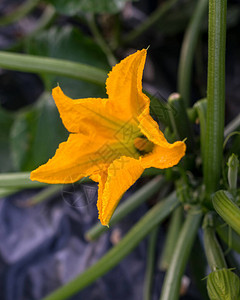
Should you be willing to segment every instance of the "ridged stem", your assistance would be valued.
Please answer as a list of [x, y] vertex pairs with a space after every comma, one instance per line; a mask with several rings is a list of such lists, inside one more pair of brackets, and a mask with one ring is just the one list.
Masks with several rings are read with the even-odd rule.
[[221, 173], [223, 150], [224, 113], [225, 109], [225, 55], [226, 33], [226, 22], [227, 0], [209, 0], [209, 20], [208, 43], [208, 72], [207, 95], [207, 118], [206, 139], [204, 157], [204, 179], [207, 195], [208, 196], [212, 193], [217, 190], [219, 184]]
[[211, 215], [212, 214], [207, 214], [204, 219], [203, 225], [204, 237], [204, 246], [206, 255], [211, 271], [215, 271], [223, 268], [227, 268], [227, 267], [223, 253], [223, 252], [218, 242], [216, 237], [213, 223], [213, 219]]
[[195, 238], [198, 230], [202, 215], [201, 210], [197, 207], [193, 207], [188, 213], [188, 214], [181, 230], [175, 249], [170, 266], [169, 266], [163, 286], [161, 295], [160, 300], [179, 300], [179, 293], [182, 276], [186, 267], [187, 261]]
[[213, 197], [213, 205], [216, 211], [227, 224], [231, 227], [240, 235], [240, 209], [235, 202], [231, 199], [229, 194], [225, 191], [221, 190], [217, 192], [216, 192]]

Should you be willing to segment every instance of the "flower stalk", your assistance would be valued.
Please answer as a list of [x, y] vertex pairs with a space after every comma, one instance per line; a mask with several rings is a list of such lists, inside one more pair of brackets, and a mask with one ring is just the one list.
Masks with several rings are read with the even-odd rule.
[[161, 295], [160, 300], [179, 300], [179, 295], [180, 285], [183, 273], [185, 269], [186, 265], [192, 246], [198, 230], [202, 215], [201, 210], [197, 207], [193, 207], [188, 213], [188, 214], [181, 230], [175, 249], [170, 266], [169, 267], [165, 278]]
[[208, 263], [211, 269], [211, 271], [215, 271], [223, 268], [227, 268], [226, 262], [221, 248], [218, 242], [215, 234], [213, 218], [211, 214], [210, 213], [205, 216], [203, 224], [204, 238], [204, 244], [205, 252], [207, 257]]
[[167, 235], [166, 241], [165, 241], [163, 250], [159, 264], [159, 266], [160, 270], [165, 271], [167, 270], [171, 262], [172, 258], [175, 248], [177, 240], [178, 237], [181, 229], [183, 215], [183, 211], [182, 207], [178, 207], [173, 213], [171, 217]]

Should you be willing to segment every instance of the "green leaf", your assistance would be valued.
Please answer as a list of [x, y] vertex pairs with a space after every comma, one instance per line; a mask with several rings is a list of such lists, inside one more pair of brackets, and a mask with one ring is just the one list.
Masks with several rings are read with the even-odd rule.
[[53, 100], [49, 94], [45, 93], [39, 99], [36, 107], [32, 108], [25, 112], [20, 113], [15, 120], [11, 132], [11, 148], [13, 160], [16, 168], [20, 171], [24, 171], [31, 170], [46, 162], [50, 158], [53, 156], [60, 142], [66, 140], [67, 136], [67, 132], [60, 119], [57, 109]]
[[55, 6], [56, 10], [60, 13], [66, 15], [72, 16], [75, 15], [80, 12], [101, 13], [116, 13], [122, 10], [123, 8], [125, 3], [129, 1], [130, 0], [100, 0], [102, 1], [96, 0], [48, 0], [48, 2]]
[[[69, 26], [67, 26], [62, 28], [54, 27], [47, 31], [45, 31], [38, 35], [29, 39], [26, 45], [26, 49], [29, 54], [44, 56], [61, 59], [66, 59], [74, 62], [78, 62], [96, 67], [102, 69], [108, 70], [109, 66], [105, 55], [99, 47], [93, 40], [85, 35], [81, 31]], [[106, 97], [105, 88], [89, 83], [68, 78], [60, 76], [50, 76], [45, 74], [44, 79], [48, 89], [55, 87], [58, 83], [67, 95], [74, 98], [89, 97]]]

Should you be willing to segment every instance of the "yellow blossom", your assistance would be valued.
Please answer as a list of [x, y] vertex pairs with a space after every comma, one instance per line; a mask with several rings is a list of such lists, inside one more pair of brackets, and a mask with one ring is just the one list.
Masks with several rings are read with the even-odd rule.
[[54, 88], [52, 93], [64, 125], [70, 133], [68, 140], [60, 144], [53, 158], [43, 165], [31, 172], [31, 180], [49, 183], [70, 183], [75, 182], [84, 177], [88, 176], [94, 181], [99, 183], [97, 208], [99, 212], [99, 219], [103, 225], [107, 225], [122, 195], [141, 175], [145, 168], [153, 167], [162, 169], [171, 167], [177, 164], [184, 155], [186, 148], [184, 142], [178, 141], [170, 145], [160, 130], [157, 123], [151, 117], [149, 111], [150, 100], [142, 91], [142, 77], [147, 51], [144, 49], [129, 56], [116, 65], [109, 74], [106, 83], [108, 99], [92, 98], [72, 100], [63, 93], [60, 87]]

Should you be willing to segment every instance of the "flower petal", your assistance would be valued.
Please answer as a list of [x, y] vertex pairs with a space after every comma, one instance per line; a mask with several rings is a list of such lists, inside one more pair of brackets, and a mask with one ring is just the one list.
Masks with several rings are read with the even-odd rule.
[[172, 144], [168, 143], [168, 142], [159, 128], [158, 124], [152, 118], [149, 113], [149, 109], [147, 106], [142, 113], [138, 118], [139, 122], [139, 127], [141, 131], [148, 139], [150, 141], [155, 144], [152, 152], [142, 157], [141, 158], [142, 167], [146, 168], [153, 167], [162, 169], [171, 167], [177, 164], [184, 155], [186, 150], [186, 146], [184, 142], [178, 141]]
[[144, 108], [149, 105], [150, 102], [148, 97], [142, 92], [142, 78], [144, 66], [145, 63], [147, 50], [143, 49], [144, 50], [138, 51], [124, 59], [118, 64], [114, 66], [112, 70], [108, 75], [106, 83], [107, 94], [109, 95], [109, 101], [112, 106], [114, 113], [118, 115], [122, 119], [129, 120], [139, 115]]
[[[35, 170], [31, 172], [31, 180], [35, 180], [48, 183], [71, 183], [100, 170], [111, 163], [116, 157], [116, 153], [112, 153], [112, 158], [108, 153], [108, 156], [104, 153], [105, 141], [100, 138], [96, 135], [94, 135], [87, 137], [81, 134], [70, 134], [70, 135], [67, 141], [60, 144], [55, 154], [55, 156], [46, 163]], [[121, 157], [119, 153], [117, 157]]]
[[161, 145], [165, 144], [167, 145], [168, 143], [164, 135], [159, 128], [159, 126], [156, 121], [154, 121], [149, 112], [149, 108], [146, 108], [138, 118], [139, 122], [138, 128], [139, 127], [143, 135], [147, 137], [147, 139], [155, 144]]
[[110, 138], [114, 137], [115, 132], [121, 127], [123, 122], [117, 119], [112, 113], [109, 109], [108, 103], [108, 99], [94, 98], [78, 99], [74, 100], [70, 98], [64, 94], [60, 87], [55, 87], [52, 92], [53, 97], [57, 106], [64, 125], [69, 132], [76, 133], [82, 133], [88, 135], [97, 130], [98, 134]]
[[171, 167], [177, 164], [184, 155], [185, 155], [186, 147], [185, 143], [180, 141], [178, 141], [172, 144], [167, 144], [167, 147], [164, 143], [162, 146], [156, 145], [155, 144], [154, 150], [150, 153], [142, 157], [141, 158], [141, 165], [145, 168], [155, 167], [156, 168], [162, 169]]
[[141, 175], [144, 169], [143, 168], [138, 160], [128, 157], [123, 156], [116, 160], [110, 165], [106, 171], [103, 176], [91, 176], [91, 180], [92, 179], [99, 182], [98, 202], [99, 218], [102, 224], [108, 226], [110, 219], [116, 208], [122, 196], [126, 191]]

